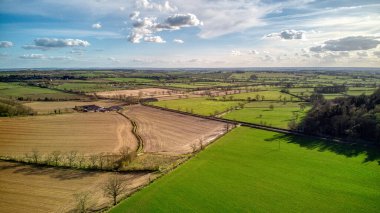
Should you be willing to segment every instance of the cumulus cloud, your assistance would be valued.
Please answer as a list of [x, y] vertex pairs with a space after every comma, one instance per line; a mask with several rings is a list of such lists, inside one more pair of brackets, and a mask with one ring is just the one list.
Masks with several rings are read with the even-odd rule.
[[279, 38], [283, 40], [291, 40], [304, 39], [305, 37], [305, 31], [289, 30], [284, 30], [278, 33], [271, 33], [263, 37], [266, 38]]
[[90, 45], [91, 44], [87, 41], [78, 39], [66, 39], [48, 38], [38, 38], [34, 40], [34, 44], [32, 45], [24, 45], [23, 48], [26, 49], [32, 49], [47, 50], [53, 48], [72, 47], [86, 47]]
[[179, 39], [174, 39], [173, 42], [175, 43], [182, 44], [185, 42], [183, 40]]
[[131, 20], [137, 20], [138, 16], [139, 18], [140, 12], [138, 11], [134, 11], [129, 15], [131, 16], [129, 16]]
[[231, 53], [232, 56], [241, 56], [242, 55], [241, 51], [237, 50], [232, 50]]
[[174, 12], [178, 10], [178, 8], [174, 6], [173, 6], [168, 2], [170, 1], [166, 1], [162, 4], [152, 2], [148, 0], [137, 0], [136, 2], [136, 6], [137, 8], [148, 9], [152, 9], [157, 10], [163, 12]]
[[380, 51], [377, 51], [373, 52], [373, 55], [379, 58], [380, 58]]
[[141, 40], [148, 42], [164, 43], [163, 39], [156, 39], [155, 33], [162, 31], [169, 30], [178, 30], [184, 27], [198, 26], [201, 25], [201, 21], [193, 14], [187, 13], [189, 14], [177, 14], [170, 16], [162, 23], [158, 23], [157, 17], [143, 17], [139, 18], [139, 14], [135, 14], [130, 16], [131, 20], [135, 21], [132, 23], [133, 28], [128, 36], [128, 40], [133, 43], [140, 43]]
[[358, 57], [363, 58], [368, 57], [368, 53], [366, 52], [357, 52], [357, 56], [360, 56]]
[[179, 29], [182, 27], [185, 27], [198, 26], [202, 25], [202, 22], [198, 19], [196, 15], [189, 13], [185, 14], [175, 14], [171, 16], [168, 17], [165, 21], [165, 23], [158, 26], [160, 28]]
[[27, 54], [20, 56], [20, 58], [25, 59], [44, 59], [46, 58], [45, 55], [41, 54]]
[[98, 29], [102, 28], [101, 22], [100, 24], [99, 22], [94, 24], [93, 23], [92, 28], [97, 29]]
[[316, 46], [310, 48], [310, 51], [316, 52], [331, 51], [350, 51], [363, 50], [367, 50], [375, 48], [380, 44], [380, 42], [376, 37], [366, 36], [349, 36], [351, 37], [347, 37], [335, 40], [331, 40], [325, 41], [322, 45]]
[[148, 37], [144, 37], [144, 41], [146, 42], [161, 43], [166, 43], [166, 41], [165, 41], [159, 36], [146, 36]]
[[9, 48], [13, 46], [13, 43], [9, 41], [0, 41], [0, 48]]
[[249, 49], [248, 54], [253, 55], [257, 55], [260, 53], [256, 50], [250, 50]]

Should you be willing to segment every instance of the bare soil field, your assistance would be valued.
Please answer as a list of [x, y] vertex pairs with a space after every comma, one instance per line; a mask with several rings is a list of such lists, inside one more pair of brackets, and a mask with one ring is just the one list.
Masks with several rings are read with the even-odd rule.
[[[4, 162], [0, 162], [0, 212], [26, 212], [30, 213], [35, 212], [67, 212], [74, 209], [76, 202], [74, 194], [85, 192], [89, 193], [91, 206], [95, 209], [107, 206], [110, 202], [109, 198], [104, 197], [102, 190], [102, 186], [110, 176], [115, 174], [109, 173], [103, 173], [65, 169], [45, 168], [40, 168], [13, 163]], [[129, 173], [124, 175], [119, 174], [125, 181], [126, 185], [126, 189], [125, 193], [129, 193], [133, 191], [138, 187], [147, 184], [151, 174], [147, 173]]]
[[207, 144], [220, 135], [225, 133], [225, 123], [175, 113], [139, 105], [135, 105], [128, 108], [122, 112], [138, 124], [138, 132], [144, 140], [144, 152], [152, 152], [170, 154], [183, 154], [192, 152], [192, 145], [196, 144], [199, 149], [199, 140], [203, 139], [203, 145]]
[[62, 152], [73, 151], [77, 151], [85, 154], [105, 152], [116, 152], [121, 146], [126, 145], [133, 149], [137, 149], [137, 141], [131, 131], [132, 127], [130, 121], [115, 112], [107, 113], [73, 113], [57, 115], [46, 115], [29, 117], [7, 118], [0, 118], [0, 155], [5, 156], [20, 156], [35, 149], [43, 154], [58, 150]]
[[119, 96], [133, 96], [137, 97], [137, 96], [141, 95], [142, 98], [155, 98], [171, 96], [173, 92], [172, 90], [157, 88], [142, 88], [144, 89], [126, 90], [107, 91], [101, 92], [97, 92], [96, 95], [100, 97], [111, 98]]
[[22, 104], [31, 108], [39, 114], [49, 114], [54, 113], [54, 110], [60, 110], [61, 113], [70, 112], [74, 112], [73, 108], [76, 106], [91, 105], [97, 105], [101, 107], [107, 107], [124, 104], [122, 102], [106, 100], [102, 100], [98, 101], [71, 101], [51, 102], [45, 102], [47, 101], [39, 102], [27, 102]]

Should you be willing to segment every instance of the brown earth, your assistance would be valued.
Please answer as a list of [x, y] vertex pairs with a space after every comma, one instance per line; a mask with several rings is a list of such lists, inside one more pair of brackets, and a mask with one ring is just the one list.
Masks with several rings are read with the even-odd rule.
[[[89, 192], [92, 206], [96, 209], [110, 204], [110, 199], [103, 196], [102, 187], [107, 180], [113, 173], [104, 173], [64, 169], [46, 168], [40, 168], [13, 163], [4, 162], [0, 162], [0, 212], [10, 212], [14, 213], [21, 212], [29, 213], [38, 212], [67, 212], [73, 209], [76, 204], [74, 194], [85, 192]], [[151, 176], [151, 173], [130, 173], [126, 174], [117, 174], [125, 179], [126, 189], [125, 193], [130, 193], [140, 186], [147, 184]]]
[[203, 145], [207, 144], [220, 135], [225, 133], [225, 123], [175, 113], [139, 105], [135, 105], [129, 107], [122, 112], [136, 122], [138, 126], [138, 132], [144, 141], [144, 152], [151, 152], [173, 154], [183, 154], [192, 152], [192, 145], [196, 144], [199, 149], [199, 140], [203, 139]]
[[51, 115], [11, 118], [0, 118], [0, 155], [5, 156], [20, 156], [37, 149], [41, 154], [57, 151], [65, 152], [70, 151], [77, 151], [85, 154], [105, 152], [116, 152], [121, 146], [126, 145], [133, 149], [137, 149], [137, 141], [131, 131], [132, 127], [130, 121], [115, 112], [103, 113], [73, 113], [57, 115]]
[[62, 114], [63, 113], [68, 112], [74, 112], [73, 108], [76, 106], [91, 105], [97, 105], [101, 107], [108, 107], [112, 106], [121, 105], [124, 103], [122, 102], [106, 100], [102, 100], [98, 101], [67, 101], [45, 102], [47, 101], [40, 102], [34, 101], [36, 102], [27, 102], [22, 104], [31, 108], [39, 114], [49, 114], [54, 113], [54, 110], [60, 110]]

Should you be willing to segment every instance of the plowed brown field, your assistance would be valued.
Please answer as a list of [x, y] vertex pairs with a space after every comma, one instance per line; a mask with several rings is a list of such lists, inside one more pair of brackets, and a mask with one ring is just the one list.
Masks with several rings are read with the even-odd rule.
[[[84, 192], [89, 192], [92, 206], [95, 207], [102, 207], [110, 203], [110, 199], [103, 197], [102, 187], [104, 183], [112, 173], [100, 173], [65, 169], [45, 168], [38, 168], [14, 163], [0, 162], [0, 212], [10, 212], [14, 213], [21, 212], [26, 212], [30, 213], [37, 212], [67, 212], [73, 209], [76, 203], [74, 194]], [[119, 175], [126, 179], [127, 188], [126, 193], [130, 192], [136, 188], [147, 183], [150, 175], [148, 172], [131, 174]]]
[[116, 97], [121, 95], [130, 96], [135, 96], [137, 97], [140, 93], [142, 96], [142, 98], [148, 98], [155, 97], [155, 98], [171, 96], [171, 90], [164, 89], [158, 88], [143, 88], [145, 89], [125, 90], [107, 91], [101, 92], [97, 92], [96, 95], [100, 97], [111, 98]]
[[138, 132], [144, 140], [144, 152], [153, 152], [175, 154], [192, 153], [192, 144], [199, 146], [199, 139], [203, 139], [203, 145], [207, 144], [220, 135], [224, 133], [225, 123], [180, 114], [138, 105], [131, 106], [123, 112], [138, 124]]
[[108, 113], [75, 113], [56, 115], [10, 118], [0, 118], [0, 155], [5, 156], [20, 156], [35, 149], [42, 153], [47, 153], [58, 150], [63, 152], [70, 151], [77, 151], [85, 154], [105, 152], [116, 152], [121, 146], [126, 145], [134, 149], [137, 149], [137, 141], [131, 131], [132, 127], [130, 121], [115, 112]]

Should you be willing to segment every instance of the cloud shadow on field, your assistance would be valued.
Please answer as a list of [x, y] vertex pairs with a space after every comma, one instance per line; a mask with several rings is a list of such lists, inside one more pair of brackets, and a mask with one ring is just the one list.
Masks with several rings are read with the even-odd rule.
[[39, 175], [43, 176], [47, 175], [52, 178], [60, 180], [64, 180], [79, 179], [94, 176], [98, 174], [97, 172], [85, 171], [76, 170], [60, 168], [51, 168], [36, 166], [24, 166], [20, 168], [15, 170], [14, 173], [20, 173], [26, 175]]
[[346, 143], [340, 143], [332, 141], [320, 139], [304, 136], [298, 136], [287, 134], [276, 134], [274, 137], [264, 140], [270, 142], [278, 142], [279, 140], [282, 142], [298, 144], [301, 147], [306, 148], [312, 150], [317, 150], [321, 152], [326, 151], [330, 151], [340, 155], [343, 155], [347, 157], [355, 157], [360, 155], [364, 155], [366, 156], [363, 162], [364, 163], [370, 162], [377, 161], [380, 166], [380, 148], [375, 145], [354, 144]]

